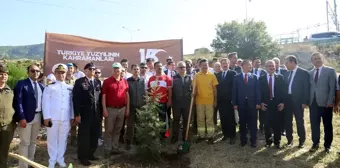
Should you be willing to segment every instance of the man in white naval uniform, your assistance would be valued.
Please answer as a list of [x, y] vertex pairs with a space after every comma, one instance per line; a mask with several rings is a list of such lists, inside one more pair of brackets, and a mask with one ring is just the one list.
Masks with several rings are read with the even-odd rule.
[[42, 104], [44, 120], [44, 124], [47, 128], [47, 143], [49, 158], [49, 168], [54, 168], [56, 163], [58, 163], [60, 167], [66, 167], [64, 160], [64, 154], [66, 150], [67, 144], [67, 139], [74, 117], [72, 99], [72, 92], [73, 86], [66, 84], [65, 81], [67, 69], [67, 66], [63, 64], [56, 64], [53, 69], [55, 69], [56, 82], [51, 84], [44, 90], [43, 95]]

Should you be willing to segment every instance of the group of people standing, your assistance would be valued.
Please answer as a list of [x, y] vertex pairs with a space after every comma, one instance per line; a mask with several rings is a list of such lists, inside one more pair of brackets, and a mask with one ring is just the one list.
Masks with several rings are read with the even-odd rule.
[[[171, 143], [176, 143], [180, 137], [184, 140], [186, 126], [183, 127], [183, 135], [179, 136], [181, 119], [183, 124], [188, 123], [191, 96], [195, 101], [192, 126], [197, 135], [197, 143], [205, 140], [212, 145], [214, 141], [214, 136], [217, 120], [217, 111], [220, 117], [224, 142], [228, 139], [230, 144], [236, 144], [236, 125], [240, 127], [240, 146], [246, 146], [248, 142], [247, 134], [250, 134], [250, 147], [257, 148], [257, 134], [258, 130], [265, 135], [267, 148], [274, 144], [276, 148], [281, 149], [281, 136], [285, 135], [288, 141], [287, 146], [293, 146], [293, 115], [295, 117], [299, 139], [299, 148], [303, 148], [306, 138], [304, 119], [304, 109], [309, 105], [313, 145], [309, 151], [313, 152], [319, 148], [320, 138], [320, 123], [322, 118], [325, 134], [324, 148], [327, 153], [331, 151], [331, 145], [333, 137], [332, 118], [333, 107], [338, 108], [340, 98], [336, 96], [338, 80], [334, 69], [323, 65], [323, 56], [320, 52], [312, 54], [311, 58], [314, 68], [309, 71], [297, 66], [297, 57], [290, 55], [285, 58], [285, 69], [280, 67], [280, 59], [274, 58], [265, 62], [265, 69], [261, 69], [261, 59], [245, 60], [239, 60], [236, 52], [228, 53], [228, 58], [214, 59], [213, 68], [209, 68], [209, 62], [205, 59], [199, 59], [194, 66], [191, 60], [180, 61], [176, 64], [171, 58], [167, 59], [165, 67], [161, 62], [155, 62], [152, 58], [148, 58], [145, 63], [134, 64], [129, 67], [126, 59], [112, 64], [112, 76], [101, 81], [101, 71], [92, 63], [85, 64], [84, 72], [79, 71], [77, 64], [56, 64], [52, 69], [53, 73], [47, 77], [48, 82], [46, 86], [38, 81], [41, 71], [39, 67], [33, 64], [27, 67], [28, 78], [18, 82], [13, 92], [6, 84], [8, 77], [8, 71], [5, 65], [0, 65], [0, 167], [7, 167], [7, 155], [14, 131], [18, 125], [20, 139], [19, 154], [33, 161], [36, 147], [36, 140], [42, 125], [47, 128], [47, 143], [49, 158], [49, 167], [53, 168], [57, 164], [61, 167], [66, 167], [64, 156], [69, 135], [72, 144], [77, 144], [77, 156], [82, 165], [89, 166], [92, 160], [99, 160], [94, 154], [104, 137], [105, 156], [122, 153], [119, 147], [119, 140], [123, 140], [125, 144], [125, 149], [129, 150], [134, 141], [134, 135], [137, 118], [137, 110], [145, 105], [145, 96], [157, 97], [156, 101], [159, 105], [159, 120], [165, 122], [167, 128], [172, 127]], [[20, 161], [19, 168], [28, 168], [27, 163]], [[104, 118], [105, 135], [102, 137], [102, 124]], [[161, 132], [162, 138], [168, 138], [168, 132]]]

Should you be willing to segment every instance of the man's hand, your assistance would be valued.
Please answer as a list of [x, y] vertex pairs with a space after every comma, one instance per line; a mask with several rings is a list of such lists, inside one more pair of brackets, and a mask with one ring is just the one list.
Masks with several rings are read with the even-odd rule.
[[47, 128], [49, 125], [49, 121], [50, 123], [51, 119], [46, 119], [44, 120], [44, 124]]
[[238, 110], [238, 106], [236, 105], [234, 105], [234, 110]]
[[261, 109], [261, 105], [256, 105], [256, 108], [257, 110]]
[[19, 126], [22, 128], [26, 128], [27, 124], [26, 120], [24, 119], [19, 121]]
[[263, 103], [261, 105], [261, 110], [266, 111], [267, 109], [267, 104]]
[[335, 104], [334, 107], [333, 111], [335, 112], [333, 113], [339, 113], [339, 106]]
[[71, 119], [70, 122], [71, 127], [74, 123], [74, 119]]
[[75, 121], [77, 121], [75, 122], [79, 124], [80, 122], [81, 124], [81, 117], [80, 116], [76, 116]]
[[308, 107], [306, 104], [302, 104], [302, 108], [304, 109]]
[[218, 102], [214, 101], [213, 106], [216, 107], [217, 107], [217, 103]]
[[171, 107], [172, 103], [172, 101], [170, 100], [168, 100], [167, 105], [168, 108]]
[[281, 103], [277, 106], [279, 111], [282, 111], [284, 109], [284, 105], [285, 104]]
[[108, 117], [108, 112], [106, 108], [104, 109], [103, 110], [103, 116], [104, 118]]
[[129, 108], [126, 108], [125, 115], [125, 117], [128, 117], [130, 112]]
[[333, 104], [327, 104], [326, 108], [332, 108], [333, 106]]

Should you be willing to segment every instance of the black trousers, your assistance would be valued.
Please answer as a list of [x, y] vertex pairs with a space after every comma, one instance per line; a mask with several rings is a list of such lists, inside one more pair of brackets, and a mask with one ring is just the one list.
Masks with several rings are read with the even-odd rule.
[[310, 118], [312, 134], [312, 140], [314, 145], [318, 145], [320, 142], [320, 127], [321, 117], [323, 122], [324, 128], [324, 147], [326, 148], [330, 148], [333, 138], [333, 125], [332, 127], [333, 108], [319, 107], [316, 102], [315, 97], [310, 108]]
[[279, 122], [280, 122], [281, 128], [281, 133], [282, 133], [286, 132], [285, 127], [285, 114], [284, 109], [280, 114], [279, 112], [280, 118], [281, 118]]
[[125, 133], [126, 119], [128, 119], [124, 116], [123, 126], [122, 127], [121, 131], [120, 140], [123, 140], [124, 138]]
[[[160, 109], [159, 114], [159, 120], [165, 122], [166, 122], [166, 118], [168, 114], [167, 113], [167, 108], [168, 110], [167, 105], [166, 103], [160, 103], [159, 106], [159, 111]], [[165, 135], [166, 132], [165, 132], [166, 130], [166, 124], [164, 129], [165, 131], [163, 131], [160, 133], [163, 138], [167, 138]], [[168, 120], [169, 122], [169, 117]]]
[[266, 111], [258, 110], [259, 116], [259, 128], [262, 132], [264, 130], [264, 126], [266, 121], [265, 122], [266, 118], [266, 114], [267, 112]]
[[258, 113], [256, 109], [256, 107], [250, 108], [248, 105], [248, 103], [244, 103], [246, 104], [242, 107], [239, 106], [238, 108], [239, 116], [240, 134], [240, 140], [242, 144], [246, 144], [247, 142], [247, 129], [249, 129], [250, 135], [250, 140], [252, 144], [256, 144], [257, 138], [257, 127]]
[[288, 142], [291, 142], [293, 139], [293, 114], [295, 117], [297, 127], [297, 131], [299, 138], [299, 143], [304, 143], [306, 138], [306, 135], [304, 123], [304, 109], [302, 108], [302, 104], [296, 104], [292, 99], [291, 95], [289, 95], [285, 104], [285, 112], [286, 114], [285, 119], [286, 125], [285, 123], [286, 129], [286, 135]]
[[172, 132], [172, 137], [174, 140], [178, 140], [179, 131], [180, 127], [180, 122], [181, 116], [183, 119], [183, 128], [184, 128], [182, 132], [182, 136], [183, 140], [184, 140], [186, 132], [187, 125], [189, 113], [189, 108], [175, 107], [173, 107], [173, 115]]
[[279, 145], [280, 144], [281, 136], [281, 118], [283, 111], [278, 111], [278, 109], [277, 107], [279, 103], [276, 103], [275, 100], [271, 100], [268, 104], [266, 112], [264, 127], [266, 143], [270, 145], [273, 141], [271, 138], [272, 138], [272, 134], [274, 134], [274, 142], [275, 145]]
[[86, 160], [94, 154], [97, 148], [99, 135], [99, 127], [101, 126], [100, 121], [100, 119], [94, 116], [92, 117], [84, 118], [81, 118], [81, 123], [79, 124], [78, 131], [78, 144], [78, 150], [77, 148], [78, 159], [82, 159]]
[[222, 100], [218, 102], [219, 113], [222, 127], [222, 131], [225, 138], [234, 138], [236, 134], [236, 128], [235, 115], [232, 103], [231, 104], [231, 100]]

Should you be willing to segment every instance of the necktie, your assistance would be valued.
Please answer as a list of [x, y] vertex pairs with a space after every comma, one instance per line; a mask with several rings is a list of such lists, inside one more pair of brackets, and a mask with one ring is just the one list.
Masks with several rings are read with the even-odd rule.
[[38, 85], [37, 87], [37, 82], [34, 82], [34, 95], [36, 99], [36, 107], [38, 107], [38, 87], [37, 89]]
[[277, 75], [279, 72], [279, 70], [277, 68], [276, 71]]
[[274, 98], [273, 97], [272, 83], [272, 75], [270, 75], [269, 82], [268, 86], [269, 84], [270, 95], [270, 99]]
[[247, 84], [248, 82], [248, 74], [246, 73], [244, 77], [244, 83]]
[[256, 67], [255, 72], [256, 76], [257, 74], [258, 69]]
[[319, 73], [319, 69], [316, 69], [316, 71], [314, 79], [315, 84], [317, 84], [318, 80]]
[[292, 78], [293, 71], [290, 71], [288, 79], [288, 85], [289, 85]]
[[91, 84], [93, 88], [94, 86], [93, 80], [90, 80], [90, 84]]
[[226, 72], [225, 70], [223, 73], [223, 78], [225, 78]]

